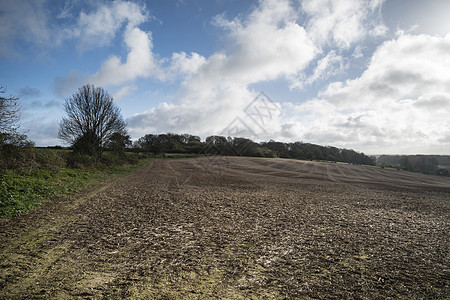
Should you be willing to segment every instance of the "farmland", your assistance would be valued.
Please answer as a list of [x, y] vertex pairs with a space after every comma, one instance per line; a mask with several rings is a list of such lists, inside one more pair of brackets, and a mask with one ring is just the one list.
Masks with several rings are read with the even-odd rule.
[[72, 197], [48, 201], [28, 215], [0, 220], [0, 298], [89, 298], [172, 299], [223, 298], [227, 299], [344, 298], [444, 298], [449, 296], [449, 252], [450, 178], [373, 167], [281, 159], [230, 157], [205, 157], [173, 160], [155, 160], [131, 174], [109, 180]]

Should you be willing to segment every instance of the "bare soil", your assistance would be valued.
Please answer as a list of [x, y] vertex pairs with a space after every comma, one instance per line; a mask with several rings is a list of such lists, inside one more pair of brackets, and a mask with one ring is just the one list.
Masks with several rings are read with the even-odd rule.
[[209, 298], [232, 299], [402, 299], [450, 299], [450, 217], [450, 179], [379, 168], [276, 159], [225, 157], [154, 161], [130, 175], [104, 183], [72, 198], [49, 201], [32, 213], [22, 217], [0, 220], [0, 299], [56, 298], [201, 299]]

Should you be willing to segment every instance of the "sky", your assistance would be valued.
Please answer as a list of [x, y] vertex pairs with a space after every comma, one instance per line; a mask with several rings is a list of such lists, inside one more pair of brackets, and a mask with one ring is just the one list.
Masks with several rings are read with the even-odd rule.
[[97, 0], [1, 0], [0, 7], [0, 85], [7, 89], [7, 94], [18, 97], [21, 108], [21, 128], [37, 146], [65, 145], [57, 136], [58, 123], [65, 115], [63, 103], [84, 84], [91, 83], [108, 91], [121, 111], [133, 141], [149, 133], [188, 133], [205, 138], [210, 135], [238, 136], [260, 141], [304, 142], [352, 149], [369, 154], [450, 154], [450, 0], [216, 0], [115, 1]]

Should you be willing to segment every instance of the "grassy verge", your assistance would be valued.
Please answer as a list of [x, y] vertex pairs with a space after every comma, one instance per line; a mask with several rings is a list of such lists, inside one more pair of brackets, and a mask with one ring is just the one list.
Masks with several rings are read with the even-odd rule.
[[86, 169], [81, 169], [63, 168], [51, 169], [44, 167], [40, 167], [27, 170], [22, 169], [4, 170], [0, 173], [0, 218], [7, 218], [17, 216], [30, 211], [42, 203], [43, 199], [48, 199], [68, 196], [104, 180], [118, 175], [128, 173], [144, 165], [149, 159], [144, 159], [133, 165], [112, 166], [106, 167], [103, 166]]

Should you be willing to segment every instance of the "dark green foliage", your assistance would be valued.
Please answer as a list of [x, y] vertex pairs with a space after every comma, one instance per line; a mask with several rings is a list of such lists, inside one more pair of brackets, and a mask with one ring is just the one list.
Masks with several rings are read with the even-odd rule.
[[73, 148], [74, 153], [90, 156], [95, 157], [100, 157], [101, 155], [102, 150], [100, 138], [93, 132], [89, 131], [75, 139], [72, 145], [72, 150]]
[[98, 162], [100, 158], [96, 156], [91, 156], [87, 154], [81, 153], [77, 151], [71, 151], [67, 157], [67, 166], [71, 168], [76, 168], [80, 169], [84, 168], [88, 168], [92, 166]]
[[298, 159], [317, 160], [331, 161], [370, 165], [375, 165], [375, 158], [353, 150], [343, 149], [339, 149], [335, 147], [326, 147], [314, 144], [297, 142], [293, 143], [284, 143], [271, 140], [268, 142], [258, 143], [246, 138], [234, 137], [227, 137], [215, 135], [207, 137], [205, 142], [201, 142], [199, 137], [186, 134], [181, 135], [177, 134], [169, 133], [167, 134], [148, 134], [140, 138], [134, 145], [135, 148], [144, 151], [151, 152], [155, 154], [166, 153], [175, 153], [213, 155], [244, 156], [261, 157], [274, 157]]
[[34, 160], [35, 157], [34, 144], [27, 139], [26, 135], [23, 135], [15, 133], [0, 133], [0, 169], [9, 169], [25, 167], [33, 167], [35, 163]]
[[135, 144], [135, 148], [138, 148], [144, 151], [151, 152], [156, 155], [162, 153], [200, 153], [204, 146], [201, 142], [200, 137], [187, 134], [179, 135], [181, 134], [166, 133], [168, 134], [153, 135], [155, 134], [148, 134], [138, 139], [138, 140]]
[[259, 150], [259, 144], [256, 143], [249, 139], [243, 138], [234, 138], [229, 140], [229, 143], [231, 147], [237, 154], [237, 155], [244, 156], [261, 156], [261, 154]]
[[111, 151], [115, 153], [119, 156], [124, 156], [126, 148], [131, 146], [132, 142], [129, 135], [126, 134], [126, 132], [114, 132], [110, 137], [106, 146]]
[[157, 136], [152, 134], [148, 134], [143, 137], [139, 138], [135, 145], [136, 148], [139, 148], [145, 151], [152, 152], [153, 154], [157, 154], [161, 152], [161, 142], [157, 140]]
[[226, 139], [228, 138], [221, 136], [210, 136], [206, 138], [205, 144], [205, 148], [202, 153], [202, 154], [211, 155], [225, 155], [236, 156], [240, 154], [233, 147], [231, 138]]
[[276, 142], [271, 140], [271, 141], [265, 143], [261, 143], [261, 146], [273, 151], [277, 153], [277, 157], [298, 159], [317, 160], [330, 161], [343, 162], [356, 164], [373, 165], [375, 164], [375, 159], [362, 153], [359, 153], [353, 150], [345, 149], [339, 149], [335, 147], [315, 145], [315, 144], [297, 142], [293, 143], [288, 143]]
[[438, 170], [438, 161], [436, 158], [429, 156], [425, 156], [422, 155], [418, 156], [403, 156], [400, 161], [400, 167], [405, 170], [409, 171], [426, 173], [427, 174], [435, 174]]
[[443, 176], [449, 176], [450, 164], [450, 156], [436, 155], [405, 155], [401, 156], [397, 155], [383, 155], [378, 158], [377, 163], [379, 166], [396, 168], [408, 171], [417, 172], [428, 174]]
[[104, 152], [100, 160], [98, 165], [102, 168], [114, 167], [118, 166], [127, 165], [131, 165], [136, 164], [138, 163], [140, 159], [138, 154], [136, 153], [130, 153], [124, 152], [120, 153], [113, 151], [106, 151], [108, 152]]
[[61, 149], [50, 149], [34, 148], [35, 156], [35, 161], [37, 165], [42, 168], [56, 172], [61, 169], [67, 167], [67, 161], [70, 151]]

